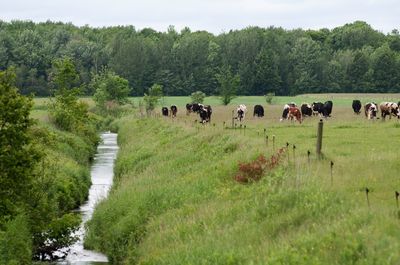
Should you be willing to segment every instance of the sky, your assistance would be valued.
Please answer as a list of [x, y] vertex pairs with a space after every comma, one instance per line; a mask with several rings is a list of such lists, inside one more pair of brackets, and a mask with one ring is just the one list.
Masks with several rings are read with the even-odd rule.
[[332, 28], [359, 20], [366, 21], [375, 29], [387, 33], [394, 29], [400, 29], [400, 0], [394, 0], [163, 0], [63, 0], [1, 0], [0, 19], [4, 21], [19, 20], [31, 20], [36, 22], [53, 21], [71, 22], [78, 26], [88, 25], [94, 27], [125, 25], [132, 25], [137, 29], [149, 27], [159, 31], [166, 31], [171, 24], [179, 31], [187, 25], [192, 31], [199, 30], [205, 30], [217, 34], [251, 26], [267, 27], [272, 26], [293, 29], [297, 28], [310, 29]]

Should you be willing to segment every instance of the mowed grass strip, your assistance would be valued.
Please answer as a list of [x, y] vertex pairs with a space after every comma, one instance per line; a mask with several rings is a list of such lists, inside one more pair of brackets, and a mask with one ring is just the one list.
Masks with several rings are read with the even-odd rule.
[[[303, 123], [279, 122], [282, 106], [276, 105], [266, 106], [266, 117], [259, 119], [251, 116], [253, 105], [246, 102], [249, 112], [240, 129], [224, 129], [223, 124], [230, 126], [233, 106], [215, 106], [211, 124], [204, 126], [194, 121], [199, 119], [194, 113], [188, 116], [179, 108], [177, 118], [154, 118], [138, 120], [133, 117], [127, 117], [119, 121], [119, 141], [121, 148], [115, 169], [116, 181], [109, 198], [99, 205], [90, 224], [86, 242], [88, 246], [105, 252], [113, 264], [398, 264], [400, 260], [400, 226], [394, 191], [400, 189], [399, 172], [400, 168], [398, 139], [400, 127], [398, 119], [367, 121], [363, 115], [354, 115], [350, 106], [334, 106], [332, 117], [324, 121], [323, 160], [318, 160], [315, 155], [316, 130], [319, 117], [306, 118]], [[243, 185], [233, 180], [240, 162], [250, 162], [260, 154], [271, 156], [274, 152], [272, 142], [273, 135], [275, 139], [275, 150], [289, 143], [289, 147], [280, 167], [269, 173], [259, 182]], [[368, 207], [365, 191], [366, 186], [370, 189]], [[332, 180], [330, 172], [330, 161], [334, 162]], [[307, 157], [307, 150], [311, 151], [310, 164]], [[267, 146], [264, 136], [264, 129], [269, 141]]]

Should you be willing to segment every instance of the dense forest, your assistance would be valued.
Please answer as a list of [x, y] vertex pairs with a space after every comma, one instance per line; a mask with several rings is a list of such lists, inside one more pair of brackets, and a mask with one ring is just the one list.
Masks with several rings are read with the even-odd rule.
[[209, 95], [218, 94], [217, 73], [228, 70], [240, 76], [239, 95], [263, 95], [267, 93], [274, 93], [278, 95], [294, 95], [304, 93], [333, 92], [400, 92], [400, 33], [395, 28], [389, 35], [376, 30], [365, 22], [359, 21], [332, 29], [308, 30], [297, 29], [289, 31], [279, 27], [260, 28], [254, 27], [222, 33], [216, 36], [205, 31], [192, 32], [188, 27], [178, 32], [171, 25], [166, 32], [158, 32], [150, 28], [138, 30], [131, 26], [122, 26], [94, 28], [88, 26], [78, 27], [70, 23], [53, 22], [37, 23], [29, 21], [18, 21], [6, 22], [0, 21], [0, 71], [13, 66], [17, 74], [17, 85], [22, 93], [27, 94], [33, 93], [37, 96], [47, 96], [52, 94], [52, 62], [56, 59], [64, 57], [72, 58], [80, 75], [80, 85], [88, 96], [94, 92], [89, 84], [93, 75], [106, 68], [127, 79], [132, 90], [132, 95], [143, 95], [144, 91], [156, 83], [162, 85], [164, 95], [188, 95], [195, 91], [202, 91]]

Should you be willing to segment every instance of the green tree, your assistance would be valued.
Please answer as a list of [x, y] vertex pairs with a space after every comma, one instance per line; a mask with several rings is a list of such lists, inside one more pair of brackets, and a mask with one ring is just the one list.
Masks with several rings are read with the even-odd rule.
[[56, 85], [55, 96], [55, 100], [51, 102], [49, 107], [50, 116], [55, 125], [64, 130], [71, 131], [78, 129], [78, 127], [84, 127], [86, 122], [88, 119], [88, 107], [86, 103], [78, 101], [78, 96], [81, 92], [79, 88], [73, 86], [77, 84], [79, 77], [71, 58], [66, 58], [62, 59], [54, 60], [53, 66], [54, 70], [52, 74], [54, 84]]
[[53, 70], [51, 76], [52, 76], [52, 80], [56, 87], [56, 94], [60, 94], [69, 93], [67, 92], [76, 88], [79, 82], [79, 76], [75, 67], [74, 63], [70, 57], [65, 57], [63, 58], [54, 60], [53, 65]]
[[25, 197], [32, 184], [32, 172], [35, 166], [41, 158], [41, 154], [33, 143], [33, 139], [29, 131], [34, 122], [30, 117], [30, 112], [33, 104], [32, 99], [19, 94], [17, 89], [14, 84], [15, 80], [15, 73], [11, 70], [0, 72], [0, 169], [0, 225], [8, 217], [16, 215], [18, 208], [25, 201], [30, 199]]
[[191, 94], [191, 99], [192, 103], [203, 103], [204, 99], [205, 99], [206, 95], [204, 92], [200, 91], [196, 91]]
[[352, 92], [363, 92], [365, 91], [365, 87], [369, 87], [370, 85], [366, 83], [368, 79], [367, 75], [370, 68], [369, 63], [368, 57], [361, 51], [357, 51], [354, 56], [354, 60], [353, 61], [349, 66], [348, 71], [348, 75], [352, 88]]
[[292, 73], [293, 90], [292, 90], [291, 94], [300, 94], [305, 93], [309, 91], [318, 92], [317, 89], [320, 85], [319, 78], [319, 71], [322, 66], [320, 63], [321, 53], [321, 49], [320, 45], [316, 42], [309, 38], [300, 38], [296, 40], [296, 41], [291, 51], [290, 56], [292, 63], [293, 70]]
[[128, 80], [125, 79], [117, 75], [113, 72], [108, 70], [103, 70], [100, 74], [96, 74], [92, 79], [91, 86], [95, 91], [93, 98], [96, 103], [101, 109], [105, 109], [111, 103], [115, 103], [120, 105], [124, 104], [128, 102], [128, 96], [131, 90], [129, 87]]
[[373, 55], [373, 78], [377, 92], [398, 92], [397, 89], [400, 88], [400, 71], [396, 60], [396, 56], [394, 52], [390, 48], [386, 43], [377, 49], [376, 49]]
[[221, 101], [223, 105], [228, 105], [231, 101], [231, 100], [235, 98], [240, 82], [240, 78], [238, 74], [234, 75], [231, 71], [229, 67], [224, 67], [226, 68], [221, 69], [220, 73], [216, 74], [216, 78], [219, 83], [219, 94]]
[[162, 86], [158, 84], [153, 84], [153, 86], [152, 87], [148, 89], [148, 93], [147, 94], [145, 93], [143, 99], [145, 103], [146, 112], [148, 116], [149, 116], [158, 104], [163, 95], [162, 90]]
[[270, 49], [263, 49], [258, 55], [256, 59], [257, 68], [256, 75], [256, 86], [254, 91], [253, 89], [253, 93], [257, 95], [261, 95], [266, 92], [275, 94], [274, 93], [280, 89], [281, 83], [281, 78], [279, 74], [278, 67], [277, 55]]

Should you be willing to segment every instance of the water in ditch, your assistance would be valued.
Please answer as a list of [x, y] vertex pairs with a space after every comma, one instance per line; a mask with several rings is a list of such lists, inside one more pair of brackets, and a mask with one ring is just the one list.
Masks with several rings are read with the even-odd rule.
[[92, 186], [90, 187], [88, 200], [79, 208], [79, 211], [82, 215], [82, 223], [78, 232], [79, 240], [71, 247], [69, 252], [65, 259], [65, 260], [57, 262], [57, 264], [83, 265], [108, 264], [107, 257], [101, 253], [96, 252], [84, 249], [83, 244], [83, 240], [85, 232], [84, 225], [92, 216], [95, 207], [102, 199], [106, 198], [113, 182], [113, 173], [114, 163], [118, 151], [117, 138], [117, 134], [111, 133], [102, 133], [101, 135], [102, 143], [97, 148], [97, 152], [95, 156], [94, 161], [91, 167], [91, 174]]

